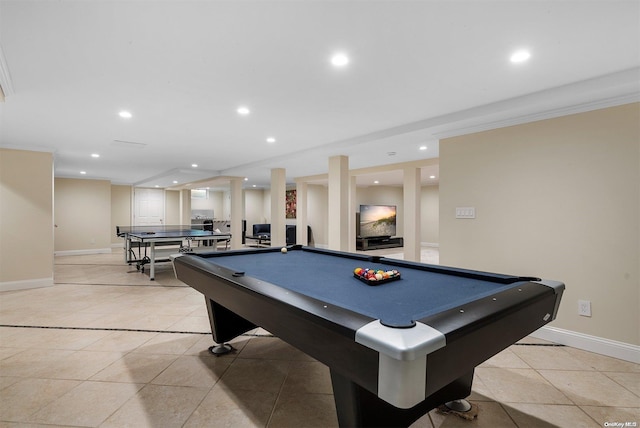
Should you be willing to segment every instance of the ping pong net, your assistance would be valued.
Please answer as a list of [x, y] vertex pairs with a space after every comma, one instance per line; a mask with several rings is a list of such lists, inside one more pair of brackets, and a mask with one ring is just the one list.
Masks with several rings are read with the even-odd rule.
[[193, 224], [191, 225], [148, 225], [126, 226], [116, 226], [116, 234], [121, 237], [130, 234], [149, 234], [167, 232], [177, 232], [193, 230], [212, 230], [210, 224]]

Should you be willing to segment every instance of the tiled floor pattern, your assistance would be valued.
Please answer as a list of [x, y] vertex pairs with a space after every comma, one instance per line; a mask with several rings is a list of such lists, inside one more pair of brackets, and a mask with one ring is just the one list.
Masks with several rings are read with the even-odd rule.
[[[159, 265], [154, 282], [124, 263], [120, 252], [114, 254], [56, 257], [55, 287], [0, 293], [0, 355], [0, 427], [273, 427], [336, 427], [337, 423], [328, 368], [260, 329], [233, 341], [236, 353], [221, 357], [210, 356], [207, 349], [212, 343], [203, 296], [174, 279], [170, 264]], [[472, 422], [433, 411], [414, 423], [413, 427], [603, 427], [614, 422], [640, 425], [640, 365], [566, 347], [553, 346], [528, 338], [477, 367], [471, 400], [479, 406], [479, 417]], [[424, 249], [422, 260], [437, 263], [437, 249]]]

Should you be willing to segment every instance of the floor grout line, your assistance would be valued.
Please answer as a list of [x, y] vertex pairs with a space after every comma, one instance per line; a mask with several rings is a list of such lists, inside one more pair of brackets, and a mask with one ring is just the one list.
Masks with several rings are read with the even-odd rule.
[[[18, 325], [10, 324], [0, 324], [0, 327], [15, 328], [45, 329], [72, 330], [99, 331], [111, 331], [134, 332], [166, 333], [177, 334], [191, 334], [208, 335], [213, 334], [210, 332], [198, 332], [186, 331], [164, 330], [140, 329], [118, 328], [94, 327], [75, 327], [53, 326]], [[258, 334], [246, 333], [239, 336], [248, 337], [276, 337], [271, 334]]]

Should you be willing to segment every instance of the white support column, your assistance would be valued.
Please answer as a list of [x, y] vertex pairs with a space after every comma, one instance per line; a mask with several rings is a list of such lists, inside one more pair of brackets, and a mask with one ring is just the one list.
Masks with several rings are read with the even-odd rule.
[[307, 182], [301, 181], [296, 183], [296, 244], [308, 245], [309, 239], [307, 227], [308, 223], [307, 196], [307, 189], [308, 185]]
[[180, 191], [180, 217], [179, 215], [181, 225], [191, 225], [191, 191], [188, 189], [184, 189]]
[[404, 221], [404, 260], [420, 262], [421, 250], [420, 242], [421, 240], [421, 215], [420, 211], [421, 191], [421, 172], [420, 168], [404, 168], [404, 188], [403, 197], [404, 213], [403, 217]]
[[349, 235], [348, 252], [356, 252], [356, 213], [357, 209], [356, 204], [357, 191], [356, 182], [356, 176], [351, 176], [349, 180], [350, 185], [349, 192]]
[[244, 214], [243, 205], [242, 178], [233, 178], [230, 183], [230, 221], [232, 238], [231, 243], [231, 249], [238, 249], [242, 248], [242, 221]]
[[281, 247], [286, 245], [285, 225], [286, 215], [286, 206], [285, 202], [286, 190], [286, 180], [285, 169], [281, 168], [275, 168], [271, 170], [271, 246], [276, 246]]
[[329, 249], [341, 251], [348, 251], [350, 238], [349, 231], [349, 182], [348, 157], [344, 156], [334, 156], [329, 159], [328, 188], [328, 245]]

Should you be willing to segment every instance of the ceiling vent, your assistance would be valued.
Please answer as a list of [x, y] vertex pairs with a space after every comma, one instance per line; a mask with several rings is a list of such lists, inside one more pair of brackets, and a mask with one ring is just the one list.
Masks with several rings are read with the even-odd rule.
[[112, 144], [111, 145], [119, 147], [130, 148], [134, 148], [141, 149], [146, 147], [148, 145], [145, 143], [133, 142], [129, 141], [119, 140], [113, 140]]

